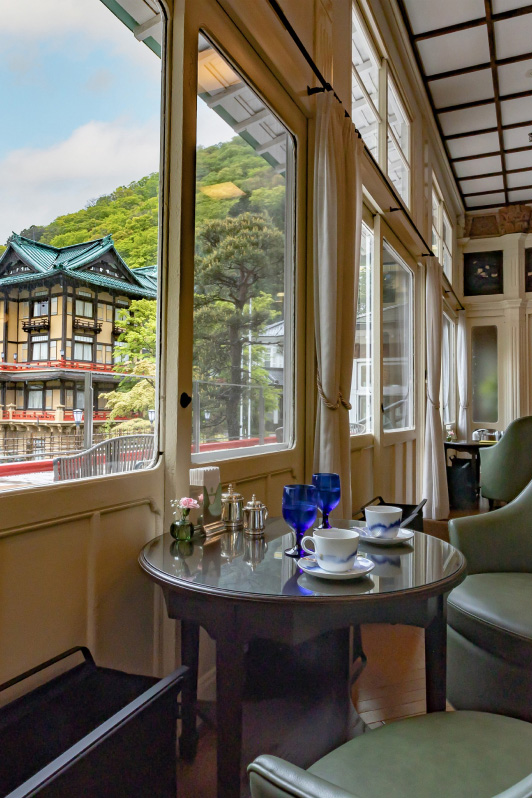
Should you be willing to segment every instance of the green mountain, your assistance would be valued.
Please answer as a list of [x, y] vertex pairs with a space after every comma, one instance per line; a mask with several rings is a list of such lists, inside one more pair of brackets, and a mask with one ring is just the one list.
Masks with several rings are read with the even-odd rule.
[[[81, 210], [58, 217], [47, 226], [33, 225], [21, 231], [22, 235], [55, 246], [62, 247], [98, 238], [111, 234], [118, 251], [130, 268], [152, 265], [157, 261], [158, 217], [158, 173], [154, 173], [90, 202]], [[265, 213], [278, 228], [283, 227], [285, 190], [283, 178], [239, 136], [230, 141], [197, 150], [197, 164], [196, 225], [201, 226], [208, 221], [239, 215], [244, 212]], [[240, 196], [227, 198], [214, 198], [203, 191], [206, 187], [230, 182], [239, 189]]]

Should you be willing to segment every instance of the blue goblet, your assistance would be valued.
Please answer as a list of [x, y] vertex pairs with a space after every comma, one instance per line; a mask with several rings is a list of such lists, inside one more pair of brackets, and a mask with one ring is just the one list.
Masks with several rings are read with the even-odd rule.
[[329, 521], [329, 513], [338, 505], [341, 496], [340, 479], [339, 475], [335, 473], [317, 473], [312, 475], [312, 484], [316, 487], [318, 494], [318, 506], [322, 513], [322, 523], [319, 528], [331, 528]]
[[282, 507], [283, 518], [295, 533], [295, 547], [285, 550], [285, 555], [293, 557], [301, 557], [303, 554], [300, 543], [306, 532], [315, 522], [317, 515], [317, 503], [318, 497], [316, 488], [312, 485], [298, 484], [285, 486], [283, 490]]

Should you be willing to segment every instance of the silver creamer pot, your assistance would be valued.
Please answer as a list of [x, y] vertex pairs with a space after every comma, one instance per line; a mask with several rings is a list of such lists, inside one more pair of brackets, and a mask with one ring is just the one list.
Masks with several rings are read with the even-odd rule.
[[263, 534], [267, 518], [268, 518], [268, 510], [265, 504], [256, 499], [255, 495], [253, 495], [251, 500], [246, 505], [243, 512], [244, 516], [244, 520], [245, 534], [250, 535], [258, 536]]

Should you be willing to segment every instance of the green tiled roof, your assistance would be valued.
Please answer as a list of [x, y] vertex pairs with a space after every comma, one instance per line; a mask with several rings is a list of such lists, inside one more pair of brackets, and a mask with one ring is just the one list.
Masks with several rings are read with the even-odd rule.
[[[134, 270], [130, 269], [117, 252], [111, 235], [96, 240], [60, 248], [34, 241], [14, 233], [6, 250], [0, 258], [0, 285], [11, 285], [42, 280], [43, 276], [62, 273], [83, 282], [102, 287], [122, 294], [155, 298], [157, 294], [157, 270], [155, 266], [144, 267]], [[89, 266], [111, 250], [126, 279], [122, 280], [88, 269]], [[3, 266], [11, 259], [11, 250], [34, 272], [2, 275]]]

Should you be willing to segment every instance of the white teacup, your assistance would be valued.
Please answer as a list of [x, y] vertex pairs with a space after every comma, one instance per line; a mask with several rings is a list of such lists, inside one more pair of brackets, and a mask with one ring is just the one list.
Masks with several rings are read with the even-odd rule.
[[365, 515], [367, 528], [372, 536], [391, 539], [396, 537], [400, 530], [400, 524], [402, 516], [402, 509], [394, 506], [376, 505], [374, 506], [369, 506], [365, 508]]
[[[354, 529], [341, 529], [337, 528], [323, 529], [314, 529], [313, 536], [305, 536], [301, 542], [301, 546], [308, 554], [315, 554], [319, 566], [325, 571], [336, 573], [346, 572], [352, 569], [356, 557], [360, 534]], [[314, 549], [306, 547], [310, 541], [314, 544]]]

